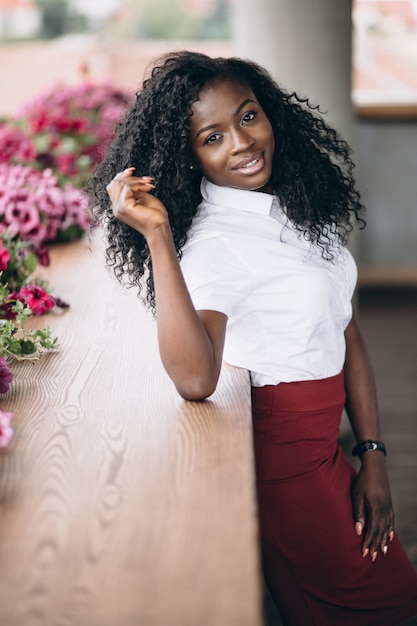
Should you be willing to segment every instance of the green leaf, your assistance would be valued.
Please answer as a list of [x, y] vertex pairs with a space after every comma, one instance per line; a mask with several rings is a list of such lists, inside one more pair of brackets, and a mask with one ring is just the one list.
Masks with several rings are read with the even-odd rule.
[[35, 343], [33, 341], [26, 339], [22, 339], [21, 341], [20, 339], [21, 353], [23, 355], [28, 355], [33, 354], [37, 352], [37, 348]]
[[27, 256], [23, 261], [22, 264], [25, 268], [27, 270], [28, 274], [32, 274], [35, 270], [38, 264], [37, 256], [33, 253], [29, 252]]
[[66, 229], [58, 231], [56, 239], [57, 242], [68, 242], [76, 240], [80, 238], [84, 233], [84, 231], [77, 224], [73, 224]]
[[90, 156], [83, 154], [77, 158], [76, 163], [77, 165], [80, 170], [88, 170], [90, 169], [92, 164], [92, 160]]
[[69, 154], [76, 152], [80, 141], [76, 138], [71, 136], [62, 137], [59, 145], [56, 150], [56, 153], [60, 155]]
[[12, 354], [16, 355], [20, 355], [22, 350], [21, 349], [21, 344], [19, 340], [12, 338], [10, 338], [9, 342], [8, 349]]
[[33, 138], [33, 139], [35, 146], [37, 152], [42, 154], [48, 152], [50, 148], [50, 140], [48, 134], [37, 133]]

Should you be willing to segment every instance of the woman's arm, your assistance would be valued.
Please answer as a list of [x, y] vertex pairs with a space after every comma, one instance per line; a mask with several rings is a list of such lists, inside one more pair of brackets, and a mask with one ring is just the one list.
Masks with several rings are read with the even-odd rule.
[[[360, 469], [352, 490], [352, 501], [356, 532], [363, 535], [362, 550], [365, 557], [368, 553], [374, 561], [380, 549], [384, 555], [388, 548], [388, 544], [393, 535], [394, 517], [384, 454], [378, 450], [365, 452], [362, 456]], [[354, 317], [345, 331], [346, 344], [345, 383], [347, 397], [346, 409], [357, 442], [369, 439], [380, 440], [375, 383], [371, 366], [362, 337]]]
[[222, 313], [214, 311], [204, 311], [196, 312], [188, 292], [179, 264], [166, 209], [158, 199], [149, 193], [154, 187], [150, 177], [134, 177], [131, 168], [117, 175], [107, 188], [112, 203], [115, 217], [142, 233], [146, 238], [151, 255], [155, 290], [159, 347], [162, 361], [167, 372], [182, 397], [189, 400], [200, 400], [212, 394], [216, 387], [221, 367], [227, 317]]

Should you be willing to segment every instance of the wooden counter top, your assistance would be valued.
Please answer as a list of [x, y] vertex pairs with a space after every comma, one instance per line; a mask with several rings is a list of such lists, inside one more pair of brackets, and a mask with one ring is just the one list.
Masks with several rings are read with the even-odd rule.
[[217, 392], [207, 401], [199, 403], [182, 401], [160, 364], [156, 339], [156, 324], [133, 292], [122, 288], [105, 269], [101, 246], [84, 241], [51, 247], [51, 266], [43, 271], [56, 295], [69, 302], [72, 308], [63, 313], [52, 313], [37, 320], [41, 326], [51, 325], [58, 337], [62, 351], [44, 356], [39, 362], [13, 362], [14, 380], [8, 393], [0, 398], [0, 407], [14, 413], [15, 438], [9, 448], [0, 451], [0, 625], [12, 626], [258, 626], [262, 623], [260, 571], [258, 551], [248, 372], [224, 366]]

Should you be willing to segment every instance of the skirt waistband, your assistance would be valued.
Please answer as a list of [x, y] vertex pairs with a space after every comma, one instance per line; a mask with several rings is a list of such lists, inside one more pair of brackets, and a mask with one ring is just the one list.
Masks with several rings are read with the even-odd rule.
[[280, 383], [277, 385], [268, 385], [261, 387], [251, 387], [252, 405], [253, 409], [262, 411], [266, 410], [283, 411], [298, 411], [309, 412], [320, 411], [335, 405], [344, 404], [345, 400], [344, 372], [343, 370], [338, 374], [328, 378], [287, 383]]

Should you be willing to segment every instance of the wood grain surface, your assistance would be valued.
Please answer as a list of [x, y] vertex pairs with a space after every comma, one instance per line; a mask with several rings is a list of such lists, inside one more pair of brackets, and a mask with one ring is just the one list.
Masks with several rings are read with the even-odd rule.
[[14, 381], [9, 392], [1, 398], [2, 409], [14, 412], [15, 437], [10, 447], [0, 452], [0, 625], [6, 626], [260, 626], [262, 595], [258, 550], [248, 375], [245, 371], [224, 366], [217, 391], [207, 402], [183, 402], [160, 364], [156, 338], [156, 325], [133, 291], [122, 288], [105, 268], [101, 243], [84, 241], [51, 247], [51, 266], [43, 271], [55, 294], [71, 304], [68, 312], [48, 314], [35, 323], [51, 325], [58, 336], [61, 350], [35, 362], [13, 362]]

